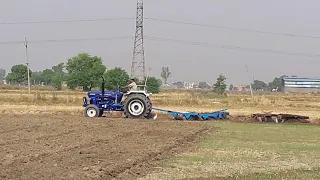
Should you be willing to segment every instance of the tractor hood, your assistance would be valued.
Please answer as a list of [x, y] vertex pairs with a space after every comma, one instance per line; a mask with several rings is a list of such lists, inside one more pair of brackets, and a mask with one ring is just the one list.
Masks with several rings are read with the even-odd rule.
[[[121, 95], [122, 93], [118, 90], [116, 91], [106, 91], [104, 92], [104, 96], [110, 96]], [[88, 94], [89, 98], [91, 96], [100, 96], [102, 95], [102, 91], [89, 91]]]

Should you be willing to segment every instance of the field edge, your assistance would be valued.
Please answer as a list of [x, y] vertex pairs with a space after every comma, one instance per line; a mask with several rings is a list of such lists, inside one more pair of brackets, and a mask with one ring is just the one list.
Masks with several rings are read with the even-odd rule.
[[[178, 143], [172, 146], [170, 146], [165, 149], [159, 153], [154, 154], [152, 157], [145, 160], [143, 160], [139, 163], [135, 164], [135, 166], [128, 168], [122, 173], [118, 174], [116, 178], [124, 176], [133, 175], [135, 176], [135, 179], [144, 178], [149, 174], [154, 172], [157, 168], [162, 166], [165, 161], [168, 160], [176, 155], [186, 152], [194, 148], [198, 144], [205, 138], [211, 135], [216, 132], [217, 127], [215, 127], [211, 125], [206, 125], [205, 128], [186, 137], [178, 141]], [[141, 169], [147, 169], [147, 171], [141, 171]]]

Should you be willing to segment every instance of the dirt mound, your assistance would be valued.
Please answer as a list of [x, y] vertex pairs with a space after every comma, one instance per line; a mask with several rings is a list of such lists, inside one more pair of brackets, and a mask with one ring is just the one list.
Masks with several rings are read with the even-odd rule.
[[232, 115], [230, 116], [229, 116], [227, 120], [232, 122], [245, 123], [251, 123], [258, 122], [250, 116], [240, 115]]
[[40, 115], [26, 115], [22, 116], [0, 116], [0, 134], [2, 138], [0, 140], [0, 179], [89, 179], [93, 178], [98, 179], [133, 179], [147, 174], [155, 164], [161, 160], [178, 152], [189, 144], [194, 142], [200, 137], [211, 130], [205, 123], [197, 122], [191, 122], [142, 120], [100, 118], [93, 120], [84, 118], [80, 116], [73, 117], [71, 116], [57, 115], [52, 117]]
[[320, 119], [313, 119], [315, 120], [311, 120], [311, 124], [314, 125], [320, 126]]

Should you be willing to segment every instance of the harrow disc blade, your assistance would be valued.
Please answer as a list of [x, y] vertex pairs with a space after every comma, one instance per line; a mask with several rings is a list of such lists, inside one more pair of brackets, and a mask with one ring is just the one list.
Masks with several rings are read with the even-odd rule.
[[186, 120], [186, 117], [183, 115], [177, 115], [172, 118], [175, 120]]

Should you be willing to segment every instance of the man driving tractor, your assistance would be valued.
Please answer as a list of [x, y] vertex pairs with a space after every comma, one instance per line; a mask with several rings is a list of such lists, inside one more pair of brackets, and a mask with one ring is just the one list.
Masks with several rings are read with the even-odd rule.
[[129, 91], [137, 91], [137, 89], [138, 89], [134, 79], [132, 79], [134, 78], [130, 79], [130, 83], [126, 86], [122, 87], [123, 88], [129, 88]]
[[[134, 79], [133, 78], [129, 80], [129, 84], [127, 85], [122, 87], [122, 89], [129, 88], [129, 91], [137, 91], [138, 89]], [[126, 100], [126, 95], [125, 93], [121, 101], [122, 102], [124, 102], [125, 98]]]

